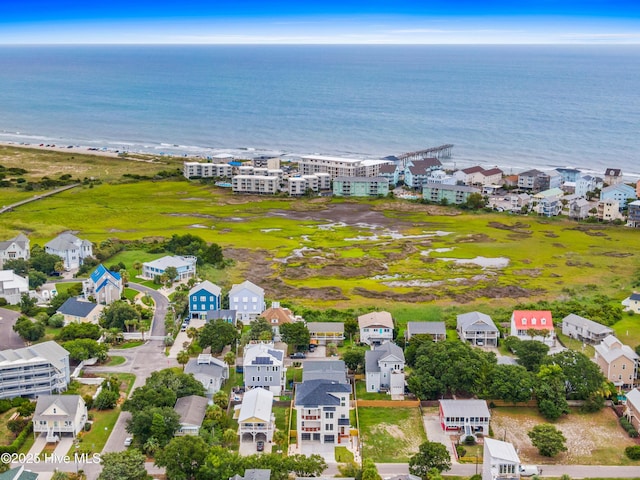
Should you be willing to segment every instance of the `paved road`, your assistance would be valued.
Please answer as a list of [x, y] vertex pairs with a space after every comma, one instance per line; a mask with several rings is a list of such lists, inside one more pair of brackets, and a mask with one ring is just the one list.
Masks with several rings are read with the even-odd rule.
[[21, 314], [17, 312], [3, 308], [0, 308], [0, 350], [12, 349], [16, 349], [24, 347], [25, 343], [17, 333], [13, 330], [13, 326]]

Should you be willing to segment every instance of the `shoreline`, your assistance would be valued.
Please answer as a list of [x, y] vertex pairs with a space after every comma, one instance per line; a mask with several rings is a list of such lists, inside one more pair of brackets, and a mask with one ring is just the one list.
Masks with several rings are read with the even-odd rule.
[[[223, 152], [236, 159], [244, 159], [249, 160], [262, 155], [277, 157], [284, 157], [287, 162], [312, 153], [295, 154], [269, 149], [243, 148], [211, 148], [161, 144], [166, 151], [156, 152], [149, 150], [136, 150], [124, 148], [108, 147], [94, 147], [86, 145], [67, 144], [33, 143], [0, 140], [0, 146], [12, 147], [63, 153], [63, 152], [104, 157], [126, 159], [132, 161], [154, 161], [151, 159], [147, 160], [132, 158], [127, 155], [145, 155], [153, 157], [167, 157], [180, 158], [186, 161], [211, 160], [212, 156]], [[494, 163], [484, 160], [475, 160], [459, 158], [454, 155], [452, 158], [441, 160], [444, 168], [451, 169], [460, 169], [480, 165], [486, 168], [496, 167], [501, 169], [505, 175], [519, 173], [531, 169], [538, 169], [542, 171], [549, 171], [559, 168], [575, 168], [586, 174], [604, 177], [604, 173], [593, 169], [572, 165], [559, 166], [541, 165], [520, 166], [509, 164], [504, 165], [502, 161]], [[625, 181], [634, 183], [640, 180], [640, 173], [631, 173], [623, 171], [623, 177]], [[369, 159], [376, 158], [369, 155], [355, 155], [332, 155], [347, 158], [356, 158]], [[193, 152], [183, 152], [189, 148]], [[620, 168], [613, 165], [608, 168]], [[205, 155], [208, 151], [213, 155]], [[182, 149], [182, 153], [177, 152]]]

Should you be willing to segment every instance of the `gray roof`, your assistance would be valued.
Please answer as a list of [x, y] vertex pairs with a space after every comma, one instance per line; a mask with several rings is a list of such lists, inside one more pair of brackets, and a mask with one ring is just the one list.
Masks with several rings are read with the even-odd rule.
[[83, 240], [70, 233], [62, 233], [52, 240], [45, 244], [45, 248], [54, 249], [52, 250], [60, 251], [71, 250], [79, 248], [80, 246], [88, 244], [91, 245], [91, 243], [86, 240]]
[[635, 301], [640, 300], [640, 293], [634, 293], [629, 296], [630, 300], [634, 300]]
[[271, 475], [270, 474], [270, 469], [246, 469], [244, 473], [244, 477], [237, 475], [233, 476], [228, 480], [270, 480]]
[[473, 312], [465, 313], [457, 316], [457, 328], [463, 331], [470, 330], [472, 326], [472, 331], [488, 331], [497, 332], [498, 330], [490, 316], [480, 312], [475, 311]]
[[234, 292], [240, 291], [243, 289], [247, 289], [260, 296], [264, 296], [264, 289], [258, 286], [247, 280], [240, 284], [236, 284], [232, 285], [232, 287], [229, 292], [229, 296], [233, 296]]
[[38, 476], [38, 473], [32, 472], [24, 469], [24, 465], [22, 465], [6, 471], [7, 472], [0, 473], [0, 480], [37, 480]]
[[320, 333], [333, 332], [344, 333], [344, 324], [341, 322], [309, 322], [306, 324], [309, 332]]
[[303, 365], [303, 372], [302, 381], [322, 379], [330, 381], [334, 381], [340, 383], [348, 383], [346, 376], [346, 366], [343, 360], [306, 360]]
[[190, 359], [189, 361], [185, 366], [184, 373], [191, 374], [204, 384], [203, 380], [207, 380], [206, 383], [209, 383], [208, 379], [213, 378], [226, 378], [224, 373], [228, 370], [228, 366], [221, 361], [212, 356], [209, 361], [205, 363], [202, 355], [197, 359]]
[[142, 263], [143, 265], [148, 267], [153, 268], [164, 271], [166, 268], [171, 267], [180, 268], [194, 264], [196, 260], [185, 257], [179, 256], [165, 256], [158, 259], [151, 261]]
[[385, 183], [389, 181], [386, 178], [382, 177], [374, 177], [352, 176], [337, 176], [334, 181], [342, 182], [359, 183]]
[[471, 399], [469, 400], [439, 400], [439, 401], [444, 417], [490, 417], [490, 413], [487, 404], [485, 400], [479, 400]]
[[[74, 419], [76, 415], [79, 405], [85, 404], [80, 395], [40, 395], [37, 399], [34, 419], [43, 420], [64, 420], [64, 418]], [[67, 413], [67, 417], [62, 417], [58, 415], [49, 416], [42, 413], [53, 405]]]
[[395, 344], [385, 340], [381, 345], [376, 346], [373, 350], [367, 350], [365, 353], [365, 368], [367, 373], [372, 372], [380, 372], [379, 361], [383, 358], [391, 355], [397, 357], [400, 361], [404, 362], [405, 360], [404, 354], [401, 348]]
[[274, 344], [267, 344], [260, 343], [256, 344], [248, 344], [245, 348], [243, 363], [245, 366], [250, 365], [280, 365], [283, 363], [284, 351], [271, 348]]
[[480, 191], [479, 189], [474, 187], [462, 185], [452, 185], [428, 182], [423, 185], [424, 188], [435, 188], [440, 190], [457, 191], [471, 193], [479, 193]]
[[70, 315], [83, 318], [90, 314], [97, 306], [97, 304], [91, 302], [85, 301], [81, 301], [74, 297], [70, 297], [60, 306], [57, 312], [66, 315]]
[[446, 330], [445, 323], [443, 322], [413, 321], [415, 322], [407, 322], [407, 333], [411, 336], [419, 334], [440, 335], [446, 335]]
[[613, 333], [612, 329], [606, 326], [596, 322], [574, 314], [569, 314], [563, 319], [563, 323], [567, 322], [568, 324], [577, 326], [588, 329], [591, 333], [596, 334]]
[[208, 400], [204, 397], [193, 395], [178, 398], [174, 407], [174, 409], [180, 416], [180, 424], [196, 425], [200, 426], [205, 416], [206, 410], [208, 406]]
[[24, 363], [33, 360], [44, 359], [48, 361], [55, 367], [60, 370], [64, 369], [67, 365], [65, 364], [63, 359], [69, 356], [69, 352], [54, 341], [48, 341], [41, 343], [23, 348], [14, 350], [8, 350], [0, 351], [0, 367], [5, 363], [19, 362]]
[[639, 388], [634, 388], [633, 390], [629, 391], [626, 395], [627, 403], [632, 405], [634, 409], [638, 412], [640, 411], [640, 390], [637, 389]]
[[15, 243], [21, 247], [21, 248], [26, 249], [27, 245], [29, 244], [29, 240], [24, 234], [20, 233], [20, 234], [13, 238], [5, 241], [0, 241], [0, 250], [6, 250], [11, 244]]
[[206, 312], [206, 320], [209, 321], [221, 319], [226, 320], [230, 318], [234, 324], [236, 321], [236, 317], [237, 311], [235, 310], [225, 309], [223, 310], [210, 310]]
[[332, 394], [346, 393], [351, 394], [351, 388], [349, 384], [328, 381], [326, 380], [319, 379], [315, 380], [309, 380], [302, 383], [297, 386], [296, 391], [295, 405], [305, 407], [332, 406], [340, 406], [340, 399]]

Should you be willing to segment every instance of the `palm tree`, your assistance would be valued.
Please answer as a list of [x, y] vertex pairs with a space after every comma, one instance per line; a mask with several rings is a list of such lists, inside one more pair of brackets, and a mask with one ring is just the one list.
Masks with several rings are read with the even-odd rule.
[[234, 365], [236, 361], [236, 356], [234, 352], [232, 351], [228, 351], [224, 356], [224, 362], [230, 367]]
[[197, 329], [194, 327], [189, 327], [186, 331], [186, 333], [189, 339], [193, 342], [198, 336], [198, 329]]
[[65, 270], [64, 262], [63, 261], [59, 261], [55, 263], [54, 268], [55, 272], [61, 275]]
[[188, 363], [190, 359], [190, 357], [189, 353], [185, 350], [181, 350], [177, 355], [177, 359], [178, 363], [182, 365], [183, 371], [184, 371], [186, 363]]
[[132, 266], [138, 273], [139, 276], [142, 267], [142, 263], [139, 261], [134, 261]]

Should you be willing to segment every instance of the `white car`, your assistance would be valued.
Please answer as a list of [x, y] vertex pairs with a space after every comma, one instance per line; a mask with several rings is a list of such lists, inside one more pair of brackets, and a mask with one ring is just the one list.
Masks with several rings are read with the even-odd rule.
[[521, 465], [519, 471], [521, 476], [530, 476], [539, 475], [539, 470], [537, 466], [535, 465]]
[[124, 445], [125, 447], [129, 447], [132, 443], [132, 439], [131, 437], [127, 437], [124, 441]]

